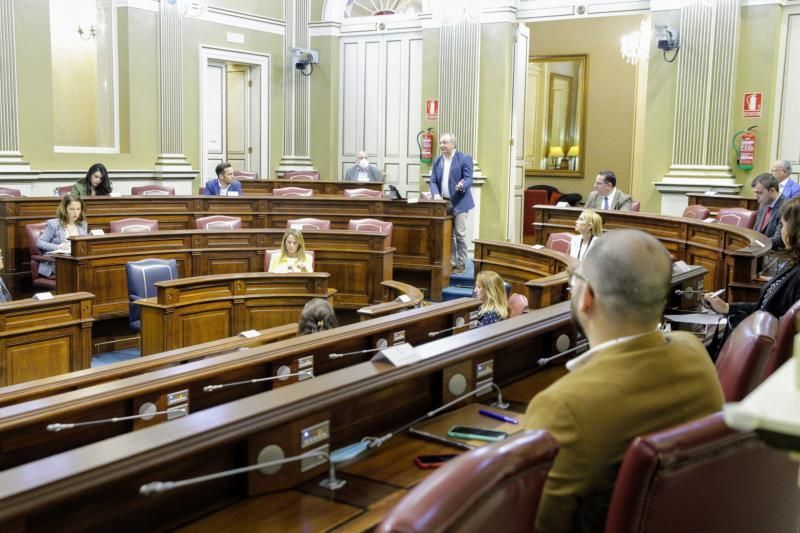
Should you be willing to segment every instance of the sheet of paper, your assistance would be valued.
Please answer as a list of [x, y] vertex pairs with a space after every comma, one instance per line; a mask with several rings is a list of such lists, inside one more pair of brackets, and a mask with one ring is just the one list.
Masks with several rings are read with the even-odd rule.
[[702, 324], [703, 325], [715, 325], [727, 320], [726, 316], [714, 313], [694, 313], [692, 314], [668, 315], [664, 315], [664, 318], [676, 323]]

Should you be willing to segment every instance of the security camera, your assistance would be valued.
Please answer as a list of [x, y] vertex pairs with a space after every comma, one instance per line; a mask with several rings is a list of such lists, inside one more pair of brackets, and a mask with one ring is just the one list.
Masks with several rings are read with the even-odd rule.
[[318, 56], [318, 52], [315, 50], [300, 48], [291, 48], [292, 60], [296, 69], [305, 71], [306, 68], [310, 65], [317, 64], [319, 61]]
[[656, 36], [658, 49], [665, 51], [671, 51], [679, 48], [678, 31], [667, 26], [656, 26]]

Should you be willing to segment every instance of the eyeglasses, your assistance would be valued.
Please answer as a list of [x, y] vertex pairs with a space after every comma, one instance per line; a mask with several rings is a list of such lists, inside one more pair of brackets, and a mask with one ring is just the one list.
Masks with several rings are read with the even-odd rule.
[[591, 285], [588, 279], [582, 274], [571, 268], [567, 268], [566, 270], [568, 277], [568, 285], [567, 290], [571, 293], [574, 289], [574, 279], [576, 278], [580, 280], [592, 291]]

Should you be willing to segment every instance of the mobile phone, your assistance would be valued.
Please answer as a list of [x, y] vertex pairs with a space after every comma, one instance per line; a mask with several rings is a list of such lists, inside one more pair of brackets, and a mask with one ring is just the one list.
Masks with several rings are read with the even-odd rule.
[[448, 436], [463, 439], [488, 441], [492, 442], [502, 440], [508, 437], [508, 433], [502, 431], [458, 425], [452, 427], [448, 432]]
[[415, 462], [418, 467], [424, 469], [437, 468], [458, 455], [456, 454], [437, 454], [435, 455], [419, 455], [415, 457]]

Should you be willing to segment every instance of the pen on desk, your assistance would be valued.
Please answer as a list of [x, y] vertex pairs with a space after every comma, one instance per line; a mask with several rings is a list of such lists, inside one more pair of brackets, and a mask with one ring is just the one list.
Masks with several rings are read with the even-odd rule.
[[513, 424], [519, 424], [519, 420], [509, 417], [500, 414], [485, 410], [479, 410], [479, 414], [502, 421]]

